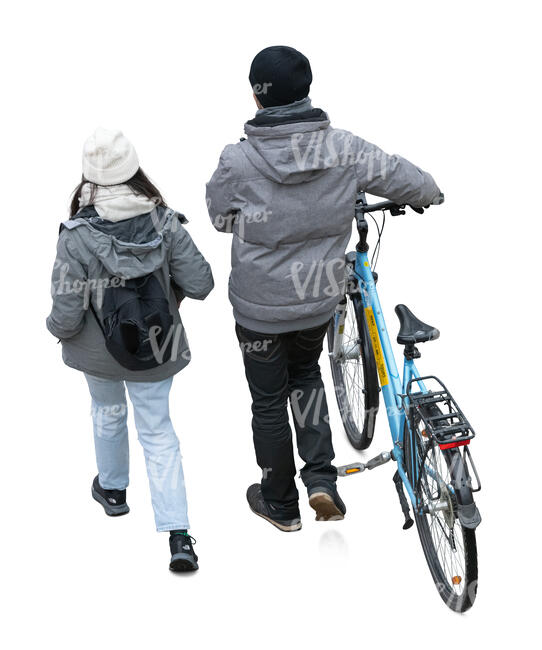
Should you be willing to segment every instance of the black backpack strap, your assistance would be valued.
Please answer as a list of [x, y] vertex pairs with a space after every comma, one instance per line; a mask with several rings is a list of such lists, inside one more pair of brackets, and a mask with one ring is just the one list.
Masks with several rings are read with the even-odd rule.
[[170, 222], [169, 230], [172, 232], [176, 232], [179, 228], [179, 224], [184, 225], [188, 223], [188, 220], [185, 215], [172, 209], [168, 208], [163, 214], [164, 221], [169, 218]]
[[172, 218], [177, 217], [181, 224], [185, 224], [189, 222], [185, 215], [179, 212], [174, 210], [171, 208], [166, 208], [165, 212], [164, 213], [164, 220], [170, 217]]
[[106, 335], [105, 330], [92, 303], [92, 301], [90, 298], [89, 303], [89, 307], [94, 316], [99, 327], [103, 335], [106, 339]]

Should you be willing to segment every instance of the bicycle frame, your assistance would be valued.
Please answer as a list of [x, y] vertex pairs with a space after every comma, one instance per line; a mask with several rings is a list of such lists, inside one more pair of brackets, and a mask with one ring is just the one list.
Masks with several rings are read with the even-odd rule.
[[[357, 251], [353, 272], [358, 283], [374, 353], [381, 387], [384, 398], [393, 444], [393, 456], [397, 463], [399, 473], [414, 508], [417, 507], [415, 494], [412, 486], [405, 472], [403, 446], [405, 421], [409, 427], [403, 404], [403, 398], [409, 381], [420, 376], [413, 360], [405, 358], [402, 381], [399, 374], [373, 276], [367, 253]], [[420, 381], [420, 390], [426, 392], [425, 386]]]

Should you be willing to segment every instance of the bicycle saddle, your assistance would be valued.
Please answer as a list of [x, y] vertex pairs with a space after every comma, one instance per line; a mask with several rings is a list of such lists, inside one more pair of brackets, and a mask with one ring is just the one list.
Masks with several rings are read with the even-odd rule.
[[400, 322], [400, 330], [397, 339], [398, 343], [403, 345], [419, 343], [437, 339], [440, 335], [439, 330], [427, 324], [420, 320], [409, 310], [407, 306], [403, 304], [399, 304], [394, 308]]

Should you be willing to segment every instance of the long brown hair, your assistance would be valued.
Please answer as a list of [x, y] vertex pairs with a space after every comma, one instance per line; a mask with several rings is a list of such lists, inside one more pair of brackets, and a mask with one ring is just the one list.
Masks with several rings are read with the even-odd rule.
[[[146, 175], [140, 167], [133, 176], [122, 184], [129, 186], [135, 194], [145, 196], [154, 201], [156, 205], [167, 207], [164, 199], [157, 187], [151, 181]], [[83, 186], [88, 182], [83, 176], [81, 181], [74, 191], [72, 197], [70, 205], [70, 217], [72, 217], [80, 210], [79, 200], [81, 196]], [[94, 183], [90, 183], [92, 187], [90, 199], [89, 203], [92, 204], [94, 200], [98, 186]]]

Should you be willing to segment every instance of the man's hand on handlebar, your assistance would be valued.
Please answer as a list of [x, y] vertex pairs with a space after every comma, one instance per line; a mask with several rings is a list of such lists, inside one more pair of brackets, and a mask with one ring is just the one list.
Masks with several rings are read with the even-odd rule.
[[422, 207], [419, 207], [409, 206], [411, 209], [419, 214], [423, 214], [424, 213], [424, 209], [428, 209], [431, 205], [441, 205], [444, 201], [444, 194], [440, 193], [431, 203]]

